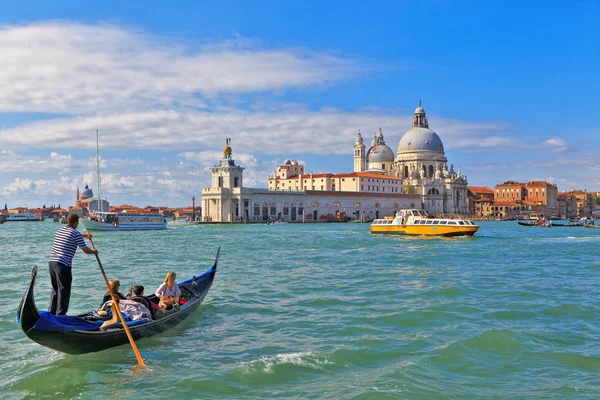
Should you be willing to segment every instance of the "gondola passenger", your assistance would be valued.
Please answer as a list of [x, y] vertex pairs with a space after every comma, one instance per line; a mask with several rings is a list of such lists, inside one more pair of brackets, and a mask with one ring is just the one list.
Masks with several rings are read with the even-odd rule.
[[129, 300], [133, 300], [145, 306], [150, 310], [152, 309], [148, 297], [144, 296], [144, 289], [145, 289], [143, 285], [136, 285], [132, 287], [132, 295]]
[[176, 273], [172, 271], [168, 272], [164, 281], [159, 287], [156, 291], [155, 294], [160, 300], [159, 306], [163, 309], [168, 310], [179, 304], [179, 299], [181, 295], [181, 292], [176, 282]]
[[[112, 293], [114, 294], [116, 298], [124, 300], [126, 299], [126, 296], [119, 292], [120, 286], [120, 284], [119, 280], [111, 280], [109, 283], [110, 288]], [[104, 293], [103, 301], [102, 305], [103, 304], [110, 300], [112, 300], [111, 296], [109, 292]]]

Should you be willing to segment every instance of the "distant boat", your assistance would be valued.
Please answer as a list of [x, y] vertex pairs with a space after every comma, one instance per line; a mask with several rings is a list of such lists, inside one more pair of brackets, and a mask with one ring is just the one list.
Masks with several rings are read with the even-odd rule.
[[370, 233], [404, 234], [409, 235], [438, 236], [450, 237], [455, 236], [473, 236], [480, 227], [471, 221], [460, 218], [429, 218], [425, 210], [413, 209], [405, 209], [397, 212], [395, 216], [381, 219], [375, 219], [370, 227]]
[[32, 213], [18, 213], [14, 214], [10, 214], [6, 219], [6, 221], [41, 221], [42, 219], [38, 216]]
[[[167, 228], [167, 221], [163, 214], [136, 214], [122, 213], [106, 212], [102, 210], [100, 165], [99, 156], [99, 148], [98, 131], [96, 132], [97, 142], [97, 163], [98, 191], [98, 211], [93, 212], [85, 219], [80, 219], [80, 223], [89, 231], [93, 230], [100, 231], [123, 231], [146, 230], [163, 230]], [[86, 189], [91, 195], [91, 192], [86, 184]]]
[[530, 227], [534, 226], [538, 226], [538, 224], [537, 219], [535, 220], [527, 220], [523, 221], [521, 220], [517, 220], [518, 224], [524, 226], [530, 226]]
[[167, 228], [167, 222], [165, 217], [161, 214], [136, 214], [105, 212], [96, 212], [86, 219], [81, 219], [80, 222], [88, 231], [92, 230], [101, 231], [122, 231], [145, 230], [163, 230]]

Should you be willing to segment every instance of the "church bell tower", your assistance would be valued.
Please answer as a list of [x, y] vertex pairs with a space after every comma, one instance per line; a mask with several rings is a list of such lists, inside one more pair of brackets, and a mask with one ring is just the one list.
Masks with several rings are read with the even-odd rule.
[[354, 172], [361, 172], [365, 171], [365, 148], [364, 141], [361, 135], [360, 130], [355, 142], [354, 149]]

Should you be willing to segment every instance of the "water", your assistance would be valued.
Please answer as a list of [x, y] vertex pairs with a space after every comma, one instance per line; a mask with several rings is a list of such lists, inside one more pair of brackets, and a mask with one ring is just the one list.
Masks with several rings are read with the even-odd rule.
[[[52, 351], [28, 340], [15, 321], [16, 308], [27, 285], [32, 264], [41, 266], [35, 293], [39, 308], [47, 308], [50, 290], [46, 260], [57, 224], [48, 221], [40, 223], [7, 223], [0, 226], [0, 251], [3, 256], [3, 289], [0, 295], [0, 398], [111, 398], [126, 399], [141, 398], [454, 399], [494, 398], [501, 399], [600, 399], [600, 302], [598, 245], [600, 230], [580, 228], [533, 228], [517, 226], [516, 222], [484, 222], [474, 238], [444, 239], [370, 235], [366, 224], [200, 225], [150, 232], [95, 233], [94, 240], [109, 278], [120, 278], [123, 290], [130, 284], [143, 283], [150, 291], [159, 285], [168, 270], [175, 270], [181, 280], [208, 269], [218, 246], [222, 246], [221, 263], [214, 284], [199, 312], [181, 325], [159, 336], [137, 342], [149, 370], [137, 371], [134, 353], [126, 346], [88, 355], [72, 356]], [[70, 313], [85, 312], [99, 305], [105, 288], [94, 257], [79, 251], [74, 262], [74, 287]]]

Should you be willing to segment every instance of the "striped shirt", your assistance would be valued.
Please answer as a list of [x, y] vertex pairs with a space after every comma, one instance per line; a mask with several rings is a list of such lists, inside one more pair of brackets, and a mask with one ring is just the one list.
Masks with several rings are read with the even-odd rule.
[[70, 267], [72, 266], [72, 260], [78, 247], [83, 248], [87, 246], [80, 232], [78, 231], [70, 225], [66, 225], [58, 230], [55, 236], [49, 259], [50, 262], [54, 261]]

